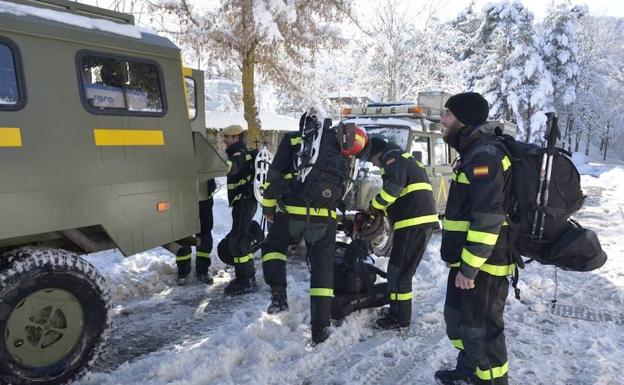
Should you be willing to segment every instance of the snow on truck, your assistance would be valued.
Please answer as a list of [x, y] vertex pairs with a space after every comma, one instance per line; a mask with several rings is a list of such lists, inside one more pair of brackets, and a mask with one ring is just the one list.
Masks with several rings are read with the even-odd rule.
[[180, 49], [167, 39], [134, 24], [133, 16], [63, 0], [0, 1], [0, 252], [0, 384], [61, 384], [78, 376], [97, 359], [97, 353], [106, 340], [111, 321], [109, 295], [102, 276], [79, 255], [115, 247], [127, 256], [161, 245], [170, 250], [193, 242], [193, 235], [199, 232], [198, 201], [207, 198], [206, 180], [226, 174], [226, 164], [206, 140], [203, 103], [203, 72], [182, 67]]
[[[433, 190], [434, 199], [439, 213], [444, 213], [452, 169], [452, 163], [458, 154], [443, 139], [441, 123], [439, 123], [444, 110], [444, 105], [452, 94], [441, 91], [419, 92], [416, 103], [410, 102], [371, 103], [363, 107], [344, 107], [341, 112], [343, 123], [352, 123], [365, 129], [368, 135], [378, 135], [397, 145], [405, 152], [410, 153], [426, 168]], [[374, 197], [383, 188], [379, 170], [370, 170], [366, 167], [371, 164], [355, 165], [358, 169], [353, 171], [353, 176], [345, 201], [345, 208], [352, 211], [366, 210]], [[392, 241], [392, 227], [387, 221], [383, 227], [383, 232], [372, 241], [373, 250], [377, 256], [386, 256], [390, 253]], [[505, 134], [515, 136], [516, 126], [508, 121], [488, 121], [487, 125], [493, 131], [498, 128]]]

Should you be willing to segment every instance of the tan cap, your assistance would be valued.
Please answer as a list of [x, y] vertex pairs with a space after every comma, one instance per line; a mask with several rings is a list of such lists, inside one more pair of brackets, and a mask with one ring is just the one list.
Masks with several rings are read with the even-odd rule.
[[231, 125], [223, 129], [222, 133], [225, 135], [229, 135], [231, 136], [238, 135], [242, 134], [244, 130], [242, 127], [243, 126], [238, 125], [234, 124], [236, 125]]

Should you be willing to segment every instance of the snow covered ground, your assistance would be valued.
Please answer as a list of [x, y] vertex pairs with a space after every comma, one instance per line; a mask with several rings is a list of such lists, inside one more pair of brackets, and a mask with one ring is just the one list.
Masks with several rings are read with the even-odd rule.
[[[333, 326], [330, 338], [320, 346], [310, 347], [308, 273], [304, 259], [294, 256], [288, 262], [290, 312], [269, 316], [265, 311], [269, 298], [268, 288], [262, 283], [261, 267], [257, 258], [257, 277], [262, 290], [245, 297], [225, 298], [221, 291], [233, 273], [213, 257], [216, 277], [214, 286], [193, 285], [181, 288], [174, 286], [175, 270], [173, 257], [162, 249], [156, 249], [124, 259], [118, 252], [105, 252], [87, 256], [108, 278], [116, 302], [112, 339], [101, 363], [77, 384], [176, 384], [183, 385], [232, 384], [433, 384], [433, 372], [441, 366], [452, 366], [456, 353], [446, 338], [442, 311], [447, 270], [438, 255], [440, 234], [433, 237], [413, 282], [414, 296], [413, 323], [409, 331], [399, 333], [376, 331], [372, 327], [376, 312], [369, 310], [353, 314], [340, 326]], [[591, 163], [581, 167], [583, 187], [588, 195], [585, 207], [575, 216], [582, 224], [597, 231], [610, 260], [603, 268], [591, 273], [558, 272], [558, 304], [553, 308], [549, 305], [555, 291], [554, 268], [533, 263], [521, 272], [520, 285], [522, 300], [518, 302], [510, 292], [505, 313], [509, 354], [511, 384], [578, 385], [623, 383], [621, 372], [624, 361], [624, 244], [619, 241], [624, 233], [624, 166]], [[215, 198], [215, 244], [228, 232], [230, 224], [225, 192], [222, 188]], [[384, 268], [388, 260], [379, 258], [377, 264]]]

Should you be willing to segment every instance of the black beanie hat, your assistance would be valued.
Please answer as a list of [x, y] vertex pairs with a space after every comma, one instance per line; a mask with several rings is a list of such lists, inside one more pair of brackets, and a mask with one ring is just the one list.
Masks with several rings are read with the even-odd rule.
[[459, 121], [466, 125], [476, 126], [486, 121], [489, 114], [489, 106], [487, 101], [481, 94], [472, 92], [466, 92], [457, 94], [449, 98], [445, 105]]

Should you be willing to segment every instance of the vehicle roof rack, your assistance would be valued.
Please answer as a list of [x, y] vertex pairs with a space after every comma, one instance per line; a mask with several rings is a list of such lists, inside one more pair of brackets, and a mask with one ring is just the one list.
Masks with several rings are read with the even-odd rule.
[[19, 4], [44, 8], [58, 11], [62, 11], [77, 15], [94, 18], [98, 18], [124, 24], [135, 25], [134, 15], [114, 11], [102, 8], [66, 0], [8, 0], [10, 1]]

